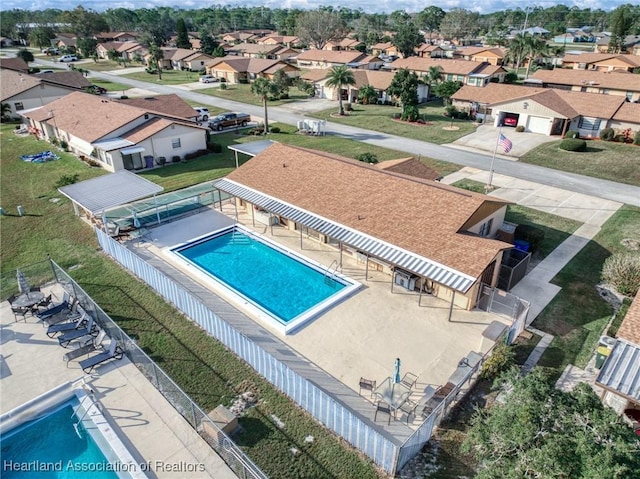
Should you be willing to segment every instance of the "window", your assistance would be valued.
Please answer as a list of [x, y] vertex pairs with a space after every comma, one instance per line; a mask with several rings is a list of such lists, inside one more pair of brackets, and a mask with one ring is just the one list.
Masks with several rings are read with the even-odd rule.
[[578, 127], [579, 129], [590, 130], [594, 131], [600, 129], [601, 120], [597, 118], [581, 117], [579, 121]]
[[23, 103], [21, 102], [17, 102], [13, 104], [15, 105], [14, 106], [16, 111], [19, 111], [24, 109]]
[[486, 237], [490, 235], [491, 233], [491, 229], [493, 221], [493, 217], [487, 221], [488, 222], [482, 224], [479, 232], [480, 236]]
[[172, 139], [172, 147], [173, 149], [177, 149], [181, 147], [181, 142], [180, 138], [176, 138], [178, 139]]
[[626, 97], [627, 101], [632, 101], [633, 94], [634, 93], [629, 91], [627, 92], [626, 93]]
[[452, 81], [453, 79], [453, 75], [451, 74], [447, 74], [447, 81]]

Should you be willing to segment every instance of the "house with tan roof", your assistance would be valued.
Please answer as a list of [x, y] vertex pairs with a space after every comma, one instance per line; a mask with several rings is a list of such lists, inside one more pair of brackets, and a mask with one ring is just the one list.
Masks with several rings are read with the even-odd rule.
[[428, 74], [431, 67], [437, 68], [441, 70], [441, 81], [459, 81], [464, 85], [485, 86], [492, 81], [503, 82], [507, 71], [499, 65], [492, 65], [488, 63], [463, 60], [436, 59], [423, 57], [407, 57], [409, 58], [397, 59], [391, 64], [391, 68], [395, 71], [402, 69], [407, 69], [417, 74], [419, 77]]
[[541, 86], [552, 88], [590, 93], [596, 93], [615, 96], [621, 96], [633, 102], [640, 100], [640, 75], [618, 71], [612, 72], [592, 71], [568, 69], [541, 70], [535, 72], [530, 79]]
[[113, 41], [98, 44], [96, 48], [96, 52], [99, 58], [104, 59], [109, 59], [109, 51], [113, 50], [117, 52], [120, 58], [124, 60], [131, 61], [136, 53], [143, 57], [149, 50], [138, 42], [121, 42]]
[[195, 121], [199, 116], [197, 111], [176, 94], [167, 94], [148, 97], [131, 98], [123, 99], [114, 99], [115, 101], [140, 108], [148, 112], [177, 117], [188, 120]]
[[344, 38], [344, 39], [332, 41], [327, 42], [323, 49], [323, 50], [336, 51], [361, 51], [365, 45], [361, 42], [355, 39], [351, 38]]
[[451, 48], [446, 48], [441, 45], [433, 45], [428, 43], [424, 43], [419, 46], [415, 49], [416, 56], [426, 58], [446, 58], [453, 59], [454, 55], [454, 50]]
[[251, 58], [232, 56], [226, 56], [215, 59], [207, 64], [206, 69], [207, 73], [217, 78], [222, 79], [229, 83], [245, 83], [253, 81], [258, 78], [267, 78], [272, 79], [276, 72], [280, 70], [284, 70], [286, 74], [292, 77], [298, 76], [299, 70], [296, 66], [279, 60], [256, 58]]
[[314, 50], [308, 50], [299, 54], [295, 57], [298, 67], [302, 69], [326, 69], [335, 66], [355, 64], [367, 58], [367, 55], [358, 51], [344, 51]]
[[266, 45], [279, 45], [291, 48], [298, 46], [302, 41], [296, 36], [285, 35], [271, 34], [258, 39], [255, 43]]
[[397, 47], [390, 42], [384, 42], [380, 43], [377, 43], [371, 46], [370, 48], [373, 55], [394, 56], [399, 57], [400, 55], [399, 51], [398, 51]]
[[18, 118], [23, 112], [46, 105], [60, 98], [88, 87], [92, 84], [79, 72], [65, 72], [31, 75], [1, 68], [0, 73], [0, 101], [10, 106], [10, 111], [5, 114], [12, 118]]
[[493, 83], [482, 89], [465, 86], [452, 96], [453, 105], [497, 126], [504, 124], [504, 119], [508, 117], [515, 120], [509, 127], [523, 126], [525, 131], [548, 135], [562, 135], [570, 130], [579, 132], [582, 138], [597, 138], [602, 129], [628, 123], [634, 130], [640, 127], [640, 115], [633, 124], [628, 122], [635, 109], [623, 110], [616, 121], [616, 116], [626, 102], [622, 97], [544, 88], [536, 88], [514, 85], [503, 85]]
[[100, 163], [104, 169], [112, 172], [124, 169], [137, 170], [152, 166], [154, 161], [162, 157], [169, 161], [173, 158], [184, 158], [185, 154], [205, 149], [207, 129], [178, 116], [162, 113], [98, 96], [85, 93], [76, 92], [55, 100], [42, 107], [23, 112], [22, 116], [31, 130], [36, 132], [38, 137], [51, 141], [66, 142], [70, 151], [79, 156], [88, 157]]
[[566, 54], [562, 60], [562, 67], [566, 68], [582, 70], [592, 70], [605, 72], [618, 71], [632, 72], [636, 68], [640, 67], [640, 59], [634, 55], [622, 54], [596, 53], [583, 53], [579, 54]]
[[476, 306], [480, 284], [496, 285], [503, 253], [513, 245], [492, 239], [502, 224], [508, 203], [504, 200], [401, 174], [339, 156], [282, 144], [276, 142], [216, 183], [215, 187], [233, 196], [239, 209], [245, 209], [249, 215], [257, 207], [276, 217], [279, 224], [291, 230], [307, 232], [309, 237], [336, 248], [372, 269], [389, 274], [389, 282], [410, 278], [404, 285], [408, 288], [432, 294], [458, 307], [469, 310]]
[[220, 38], [224, 42], [232, 45], [237, 43], [250, 42], [255, 42], [260, 36], [252, 32], [240, 31], [231, 32], [222, 34]]
[[255, 58], [274, 59], [276, 53], [282, 49], [282, 46], [278, 44], [273, 45], [254, 43], [238, 43], [225, 48], [226, 55], [235, 55], [250, 58]]
[[442, 177], [439, 172], [425, 165], [419, 158], [412, 157], [393, 160], [389, 160], [378, 163], [374, 166], [380, 169], [407, 176], [419, 178], [432, 181], [439, 181]]
[[208, 63], [216, 57], [197, 51], [188, 49], [176, 48], [170, 57], [171, 67], [174, 71], [175, 70], [204, 71]]
[[454, 55], [462, 59], [477, 62], [484, 62], [494, 66], [503, 64], [505, 53], [502, 49], [498, 48], [476, 47], [464, 47], [466, 48], [455, 49]]

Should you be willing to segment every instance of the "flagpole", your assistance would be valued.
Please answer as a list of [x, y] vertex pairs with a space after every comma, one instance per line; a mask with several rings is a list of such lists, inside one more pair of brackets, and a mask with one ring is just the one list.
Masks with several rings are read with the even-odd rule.
[[500, 125], [498, 134], [493, 154], [490, 165], [489, 179], [485, 189], [487, 193], [491, 190], [492, 186], [493, 173], [494, 163], [496, 156], [501, 134], [502, 125]]

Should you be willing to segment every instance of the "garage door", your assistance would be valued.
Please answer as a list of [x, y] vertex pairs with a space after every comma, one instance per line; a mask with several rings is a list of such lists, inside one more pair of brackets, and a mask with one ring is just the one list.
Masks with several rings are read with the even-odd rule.
[[527, 122], [526, 129], [531, 132], [545, 134], [545, 135], [549, 134], [550, 122], [548, 117], [528, 116]]

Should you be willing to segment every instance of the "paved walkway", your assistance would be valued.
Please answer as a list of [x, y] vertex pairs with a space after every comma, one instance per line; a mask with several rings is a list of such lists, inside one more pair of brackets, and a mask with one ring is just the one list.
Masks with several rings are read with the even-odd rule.
[[537, 335], [541, 336], [541, 340], [540, 340], [523, 365], [521, 369], [523, 373], [527, 374], [535, 367], [546, 350], [553, 340], [553, 336], [535, 328], [529, 327], [527, 330]]

